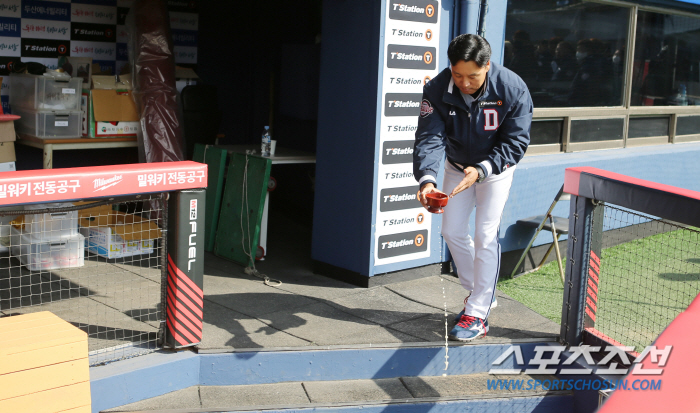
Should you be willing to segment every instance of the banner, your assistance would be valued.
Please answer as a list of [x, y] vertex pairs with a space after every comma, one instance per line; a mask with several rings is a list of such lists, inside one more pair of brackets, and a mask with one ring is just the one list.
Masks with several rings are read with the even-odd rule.
[[424, 84], [439, 73], [437, 52], [440, 32], [439, 2], [432, 0], [387, 0], [385, 13], [384, 44], [384, 66], [379, 88], [382, 98], [380, 121], [379, 146], [381, 152], [378, 156], [377, 198], [374, 225], [375, 247], [375, 266], [430, 257], [430, 236], [432, 217], [421, 205], [417, 198], [418, 186], [413, 175], [413, 149]]

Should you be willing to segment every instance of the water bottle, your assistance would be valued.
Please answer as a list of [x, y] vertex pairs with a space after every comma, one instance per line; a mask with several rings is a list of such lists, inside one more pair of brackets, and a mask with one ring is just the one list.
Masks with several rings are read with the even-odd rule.
[[270, 130], [269, 126], [265, 126], [264, 129], [262, 136], [261, 149], [261, 156], [265, 157], [269, 157], [270, 155], [271, 137]]
[[679, 87], [679, 102], [678, 104], [682, 106], [686, 106], [688, 105], [687, 94], [686, 85], [684, 84], [680, 84]]

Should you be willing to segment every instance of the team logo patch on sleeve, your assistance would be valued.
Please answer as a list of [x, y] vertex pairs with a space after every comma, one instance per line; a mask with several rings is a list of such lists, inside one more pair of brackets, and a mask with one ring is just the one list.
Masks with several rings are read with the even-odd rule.
[[433, 108], [431, 104], [428, 99], [423, 99], [421, 103], [420, 112], [420, 116], [422, 117], [426, 117], [433, 113]]

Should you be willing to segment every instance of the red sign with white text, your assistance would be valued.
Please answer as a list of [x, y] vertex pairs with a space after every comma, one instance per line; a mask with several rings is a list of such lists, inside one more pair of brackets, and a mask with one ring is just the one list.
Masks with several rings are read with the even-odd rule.
[[0, 205], [54, 202], [58, 201], [119, 196], [145, 193], [166, 192], [207, 187], [207, 165], [190, 161], [149, 163], [73, 168], [2, 172], [0, 176]]

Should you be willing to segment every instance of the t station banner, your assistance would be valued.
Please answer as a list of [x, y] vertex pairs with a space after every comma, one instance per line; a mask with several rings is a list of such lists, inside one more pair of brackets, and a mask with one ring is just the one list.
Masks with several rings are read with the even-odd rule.
[[418, 186], [413, 174], [413, 149], [424, 84], [439, 73], [438, 57], [440, 29], [440, 6], [437, 0], [387, 0], [384, 19], [384, 65], [379, 82], [379, 90], [382, 100], [380, 119], [378, 168], [374, 233], [375, 240], [374, 263], [377, 266], [430, 257], [431, 214], [422, 207], [417, 198]]
[[[58, 61], [61, 56], [91, 57], [94, 65], [99, 65], [101, 71], [110, 74], [119, 73], [128, 62], [126, 19], [134, 0], [0, 0], [0, 76], [3, 80], [0, 90], [0, 102], [5, 113], [11, 113], [9, 102], [10, 89], [9, 78], [13, 65], [18, 62], [38, 62], [53, 70], [58, 68]], [[173, 50], [176, 64], [195, 66], [197, 62], [198, 38], [198, 0], [165, 0], [168, 8], [173, 39]]]

